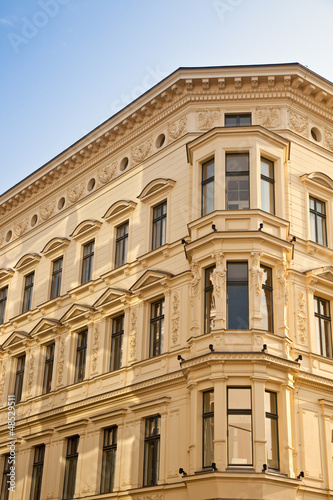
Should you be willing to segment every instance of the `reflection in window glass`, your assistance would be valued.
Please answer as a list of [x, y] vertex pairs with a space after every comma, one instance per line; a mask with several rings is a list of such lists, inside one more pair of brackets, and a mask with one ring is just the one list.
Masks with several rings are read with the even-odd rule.
[[206, 215], [214, 210], [214, 159], [207, 162], [202, 165], [202, 216]]
[[251, 388], [229, 388], [228, 389], [228, 465], [253, 465], [252, 446], [252, 425]]
[[229, 329], [249, 329], [249, 316], [248, 293], [248, 266], [247, 262], [227, 262], [227, 304], [228, 326]]
[[266, 390], [265, 395], [265, 405], [266, 417], [265, 421], [266, 427], [267, 453], [267, 463], [268, 467], [279, 471], [279, 457], [278, 434], [278, 424], [277, 401], [277, 394]]
[[238, 154], [226, 154], [226, 210], [235, 210], [248, 209], [250, 208], [249, 187], [249, 155], [242, 153]]
[[263, 272], [262, 284], [261, 295], [261, 312], [263, 320], [263, 329], [270, 332], [273, 332], [273, 299], [272, 276], [272, 269], [266, 266], [260, 265], [261, 269]]

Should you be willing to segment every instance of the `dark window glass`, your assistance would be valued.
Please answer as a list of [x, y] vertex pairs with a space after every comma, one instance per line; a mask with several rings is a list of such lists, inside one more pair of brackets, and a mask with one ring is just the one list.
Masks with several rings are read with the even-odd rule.
[[330, 303], [326, 300], [319, 297], [314, 297], [315, 324], [316, 329], [317, 351], [322, 355], [331, 358], [333, 357], [332, 348], [331, 318], [330, 315]]
[[103, 453], [102, 463], [101, 484], [101, 493], [108, 493], [113, 491], [114, 485], [114, 481], [116, 461], [117, 441], [117, 426], [114, 426], [104, 430]]
[[119, 267], [123, 265], [127, 262], [128, 240], [128, 228], [129, 226], [128, 221], [123, 224], [117, 228], [116, 233], [116, 241], [115, 264], [115, 268]]
[[149, 357], [153, 357], [158, 355], [163, 352], [164, 328], [164, 298], [151, 304], [150, 332], [150, 348]]
[[43, 466], [44, 464], [45, 444], [35, 447], [34, 459], [32, 475], [31, 489], [30, 496], [30, 500], [40, 500], [41, 488], [42, 484]]
[[18, 358], [17, 359], [17, 366], [14, 391], [15, 399], [16, 404], [20, 402], [22, 397], [22, 392], [24, 375], [25, 363], [26, 356], [24, 355], [23, 355]]
[[261, 264], [261, 269], [263, 272], [262, 284], [261, 297], [261, 311], [263, 319], [263, 327], [265, 331], [273, 332], [273, 298], [272, 275], [272, 269]]
[[87, 345], [87, 339], [88, 331], [86, 330], [79, 333], [78, 336], [77, 348], [76, 357], [76, 361], [75, 374], [74, 383], [80, 382], [84, 380], [85, 374], [86, 353]]
[[244, 153], [238, 154], [226, 154], [226, 210], [234, 210], [249, 209], [250, 205], [249, 192], [249, 155]]
[[202, 164], [202, 209], [201, 211], [203, 216], [213, 211], [214, 209], [214, 159]]
[[210, 279], [215, 268], [215, 265], [205, 270], [205, 287], [204, 291], [205, 297], [205, 301], [204, 308], [205, 306], [204, 329], [204, 333], [209, 333], [211, 330], [212, 324], [214, 320], [215, 314], [215, 305], [213, 299], [213, 285]]
[[124, 316], [122, 315], [112, 320], [112, 329], [111, 348], [110, 371], [118, 370], [121, 366], [122, 360], [122, 350], [123, 332], [124, 334], [123, 328]]
[[52, 278], [51, 287], [50, 299], [60, 296], [61, 290], [62, 271], [63, 267], [63, 257], [61, 257], [53, 262]]
[[4, 323], [5, 319], [5, 313], [7, 300], [8, 292], [8, 285], [0, 290], [0, 324]]
[[267, 453], [267, 463], [268, 467], [279, 471], [279, 466], [278, 423], [277, 400], [277, 394], [269, 391], [265, 391], [265, 412], [266, 417], [265, 421], [266, 427]]
[[94, 241], [91, 241], [83, 246], [82, 274], [81, 283], [82, 284], [86, 283], [92, 279], [93, 262], [94, 254]]
[[8, 500], [9, 494], [8, 485], [7, 481], [9, 481], [10, 466], [9, 461], [9, 454], [4, 455], [4, 466], [2, 480], [1, 491], [0, 500]]
[[271, 161], [261, 157], [261, 209], [272, 214], [275, 214], [274, 184], [274, 163]]
[[229, 329], [249, 329], [249, 316], [248, 293], [248, 264], [245, 262], [229, 262], [227, 265], [227, 304], [228, 326]]
[[144, 461], [144, 473], [143, 486], [148, 486], [157, 485], [159, 477], [160, 444], [160, 416], [154, 416], [146, 419], [145, 424], [145, 438]]
[[226, 114], [225, 117], [225, 127], [242, 126], [250, 126], [251, 124], [251, 114]]
[[24, 295], [23, 300], [22, 313], [31, 310], [34, 281], [34, 272], [26, 276], [25, 279]]
[[326, 221], [326, 211], [324, 202], [312, 197], [309, 198], [310, 212], [310, 224], [311, 240], [327, 247]]
[[252, 445], [252, 416], [251, 393], [251, 388], [228, 388], [228, 401], [227, 405], [228, 409], [228, 464], [237, 466], [253, 464]]
[[214, 391], [212, 390], [203, 393], [203, 467], [211, 467], [211, 465], [214, 461]]
[[65, 469], [64, 483], [63, 494], [63, 500], [71, 499], [74, 497], [75, 489], [76, 473], [78, 456], [78, 452], [79, 436], [73, 436], [68, 438], [67, 443], [67, 449]]
[[43, 390], [43, 394], [49, 393], [51, 390], [52, 376], [53, 372], [54, 352], [55, 348], [55, 344], [54, 343], [47, 346], [46, 351], [45, 366], [44, 373]]
[[167, 203], [166, 201], [153, 208], [153, 220], [152, 243], [152, 250], [158, 248], [166, 243], [166, 232], [167, 210]]

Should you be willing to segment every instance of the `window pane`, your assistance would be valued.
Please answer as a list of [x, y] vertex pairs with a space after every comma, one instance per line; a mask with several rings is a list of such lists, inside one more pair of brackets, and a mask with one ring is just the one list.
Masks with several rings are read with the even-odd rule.
[[274, 214], [274, 184], [263, 179], [261, 179], [261, 209], [269, 213]]
[[251, 388], [228, 388], [228, 410], [251, 410]]
[[249, 329], [249, 320], [248, 297], [248, 285], [237, 285], [237, 286], [233, 285], [228, 285], [228, 291], [227, 289], [228, 299], [228, 329]]
[[203, 181], [208, 179], [212, 177], [214, 177], [214, 160], [212, 160], [202, 165], [202, 179]]
[[160, 416], [150, 418], [146, 419], [145, 434], [145, 441], [144, 464], [144, 486], [156, 485], [158, 481], [159, 477], [159, 473], [160, 437], [159, 432], [160, 434]]
[[228, 415], [228, 424], [229, 444], [228, 448], [229, 452], [229, 464], [234, 465], [252, 465], [252, 432], [251, 415], [237, 415]]
[[249, 170], [249, 156], [246, 152], [245, 154], [227, 154], [226, 157], [226, 172], [228, 173], [239, 172], [248, 172]]
[[203, 467], [210, 467], [214, 460], [214, 417], [204, 418], [203, 427]]
[[278, 470], [279, 468], [278, 444], [278, 423], [276, 419], [266, 418], [266, 428], [267, 450], [267, 461], [268, 467]]
[[214, 182], [212, 181], [202, 186], [202, 214], [203, 216], [214, 211]]

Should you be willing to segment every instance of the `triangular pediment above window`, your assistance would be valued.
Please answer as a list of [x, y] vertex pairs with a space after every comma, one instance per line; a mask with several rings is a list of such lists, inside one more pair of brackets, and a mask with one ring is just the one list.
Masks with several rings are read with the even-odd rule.
[[148, 183], [138, 196], [139, 199], [143, 202], [149, 201], [153, 196], [157, 195], [165, 195], [172, 189], [176, 182], [174, 180], [166, 178], [158, 178]]
[[310, 275], [314, 277], [324, 279], [333, 282], [333, 266], [326, 266], [324, 267], [318, 268], [307, 272], [307, 275]]
[[110, 206], [109, 208], [102, 218], [106, 220], [107, 222], [112, 223], [119, 218], [124, 219], [129, 217], [129, 216], [134, 210], [137, 205], [138, 204], [134, 202], [129, 200], [119, 200]]
[[98, 231], [102, 224], [103, 223], [99, 221], [94, 219], [90, 219], [84, 221], [77, 225], [72, 234], [70, 235], [73, 239], [78, 240], [81, 238], [84, 238], [89, 235], [90, 236], [94, 234]]
[[38, 336], [53, 329], [55, 329], [61, 326], [61, 322], [58, 320], [47, 318], [42, 318], [37, 324], [30, 332], [30, 335], [33, 337]]
[[15, 269], [21, 272], [21, 271], [25, 271], [28, 267], [36, 265], [39, 261], [40, 261], [41, 257], [39, 254], [35, 253], [29, 253], [20, 258], [16, 265], [14, 266], [14, 270]]
[[323, 187], [332, 190], [333, 188], [333, 179], [327, 175], [321, 172], [311, 172], [313, 173], [303, 175], [300, 177], [303, 183], [304, 182], [314, 183]]
[[27, 333], [23, 331], [14, 331], [5, 341], [2, 345], [2, 349], [7, 350], [19, 346], [27, 340], [31, 340], [31, 336]]
[[103, 307], [107, 305], [111, 304], [117, 301], [125, 301], [130, 298], [131, 294], [128, 290], [122, 289], [112, 288], [108, 288], [99, 298], [94, 304], [94, 307], [97, 308]]
[[61, 317], [60, 322], [63, 323], [74, 321], [75, 321], [80, 318], [89, 318], [89, 317], [95, 310], [95, 308], [91, 306], [80, 304], [73, 304], [65, 314]]
[[52, 256], [55, 252], [59, 252], [58, 251], [67, 247], [70, 242], [71, 241], [67, 238], [63, 237], [57, 237], [52, 239], [46, 244], [41, 252], [43, 254], [48, 257]]
[[13, 275], [15, 271], [13, 269], [7, 268], [1, 268], [0, 271], [0, 282], [2, 286], [2, 283], [10, 279]]
[[147, 270], [132, 286], [129, 291], [135, 292], [160, 283], [173, 277], [174, 275], [168, 272], [155, 270]]

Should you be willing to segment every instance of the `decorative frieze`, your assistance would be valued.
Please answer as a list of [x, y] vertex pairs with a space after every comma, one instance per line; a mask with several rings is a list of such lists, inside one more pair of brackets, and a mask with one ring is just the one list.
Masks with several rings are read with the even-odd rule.
[[150, 155], [152, 151], [152, 140], [150, 137], [148, 140], [141, 144], [135, 147], [131, 150], [132, 157], [135, 162], [140, 162], [142, 161]]
[[187, 131], [187, 118], [186, 116], [178, 120], [168, 125], [168, 129], [169, 137], [174, 140], [179, 138], [180, 136], [185, 134]]
[[84, 192], [85, 186], [84, 182], [82, 182], [73, 187], [68, 189], [68, 198], [71, 203], [74, 203], [78, 201], [82, 196]]
[[294, 130], [299, 133], [302, 133], [306, 131], [308, 123], [308, 119], [302, 116], [297, 114], [290, 111], [289, 116], [290, 129]]
[[35, 356], [33, 351], [30, 351], [30, 355], [28, 372], [27, 391], [27, 395], [30, 396], [31, 396], [32, 389], [33, 385], [34, 372], [35, 360]]
[[269, 107], [267, 108], [263, 108], [258, 110], [257, 119], [258, 124], [266, 128], [275, 128], [279, 127], [281, 122], [280, 117], [280, 110], [276, 108]]
[[129, 343], [129, 356], [131, 360], [134, 360], [136, 357], [137, 335], [137, 307], [131, 310], [130, 324]]
[[333, 132], [332, 132], [327, 129], [325, 129], [325, 138], [326, 146], [333, 151]]
[[298, 340], [299, 344], [304, 345], [307, 343], [306, 324], [307, 320], [307, 316], [305, 306], [306, 301], [305, 298], [305, 294], [303, 291], [299, 291], [298, 297], [297, 312], [297, 330]]
[[55, 210], [56, 202], [55, 200], [40, 208], [40, 216], [43, 221], [45, 221], [51, 217]]
[[103, 168], [99, 170], [97, 176], [98, 176], [98, 180], [103, 184], [105, 184], [115, 177], [117, 168], [117, 166], [116, 162], [114, 162], [109, 166], [103, 167]]
[[180, 314], [180, 303], [179, 294], [178, 292], [174, 292], [172, 296], [172, 312], [171, 321], [172, 341], [175, 346], [179, 341], [179, 336]]
[[27, 228], [28, 228], [29, 220], [30, 219], [26, 218], [14, 224], [14, 233], [15, 237], [19, 237], [26, 232]]
[[62, 385], [63, 379], [64, 368], [65, 354], [65, 340], [63, 336], [60, 341], [59, 352], [58, 371], [58, 377], [57, 382], [58, 380], [58, 385]]
[[94, 326], [93, 335], [93, 342], [91, 358], [91, 371], [94, 372], [96, 371], [98, 362], [99, 345], [100, 333], [100, 324], [98, 323]]
[[196, 125], [199, 130], [207, 130], [214, 127], [218, 125], [219, 115], [218, 111], [214, 111], [206, 109], [207, 110], [199, 111], [196, 114]]

